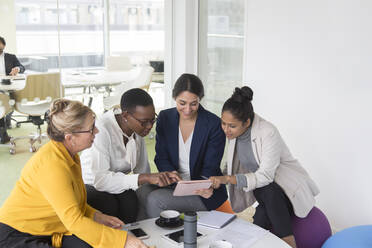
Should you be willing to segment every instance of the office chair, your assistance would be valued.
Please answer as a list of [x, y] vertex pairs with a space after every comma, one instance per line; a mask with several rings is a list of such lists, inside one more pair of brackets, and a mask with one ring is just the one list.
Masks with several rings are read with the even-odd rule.
[[41, 133], [41, 125], [43, 125], [45, 120], [45, 113], [49, 108], [51, 102], [55, 99], [63, 97], [63, 90], [61, 84], [61, 79], [59, 71], [58, 73], [53, 73], [31, 74], [27, 76], [26, 83], [26, 87], [22, 90], [14, 92], [15, 102], [15, 110], [20, 113], [27, 115], [27, 121], [17, 121], [17, 128], [23, 123], [31, 123], [37, 126], [37, 132], [28, 136], [14, 137], [13, 141], [21, 139], [30, 139], [30, 152], [35, 152], [37, 148], [33, 145], [37, 140], [41, 144], [42, 139], [48, 139], [47, 135]]
[[141, 88], [147, 90], [148, 90], [151, 83], [152, 75], [152, 74], [154, 70], [152, 67], [148, 66], [143, 66], [139, 72], [138, 76], [133, 80], [132, 81], [124, 82], [114, 88], [114, 94], [111, 95], [104, 98], [103, 97], [103, 102], [104, 110], [106, 111], [116, 106], [120, 105], [120, 102], [122, 94], [128, 90], [132, 88]]
[[130, 58], [126, 56], [107, 56], [105, 60], [105, 66], [107, 71], [128, 71], [132, 69], [133, 67], [131, 63]]

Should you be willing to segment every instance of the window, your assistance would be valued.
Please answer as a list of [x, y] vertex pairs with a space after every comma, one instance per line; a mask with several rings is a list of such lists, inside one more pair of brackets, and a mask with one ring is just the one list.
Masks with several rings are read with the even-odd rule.
[[149, 60], [163, 60], [164, 46], [164, 0], [143, 1], [123, 0], [110, 0], [110, 49], [111, 55], [123, 55], [129, 57], [133, 64], [149, 64]]
[[205, 95], [204, 104], [210, 110], [220, 116], [222, 105], [227, 98], [231, 96], [234, 88], [242, 86], [243, 70], [244, 38], [245, 4], [245, 0], [207, 0], [200, 1], [199, 22], [199, 55], [198, 72], [204, 84], [205, 90]]
[[[104, 0], [14, 0], [16, 11], [16, 22], [17, 54], [28, 71], [42, 72], [63, 69], [90, 69], [103, 68], [105, 55], [104, 44], [104, 4]], [[126, 55], [130, 57], [133, 64], [149, 64], [149, 60], [163, 60], [164, 44], [164, 0], [144, 0], [140, 1], [130, 0], [109, 0], [109, 21], [110, 47], [111, 55]]]

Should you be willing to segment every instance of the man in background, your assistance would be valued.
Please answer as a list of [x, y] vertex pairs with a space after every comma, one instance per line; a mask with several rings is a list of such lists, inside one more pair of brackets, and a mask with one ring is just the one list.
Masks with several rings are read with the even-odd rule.
[[4, 49], [6, 45], [6, 42], [4, 38], [0, 36], [0, 75], [7, 75], [14, 76], [18, 74], [19, 73], [23, 73], [25, 70], [24, 66], [22, 65], [14, 54], [4, 53]]
[[[22, 65], [14, 54], [4, 53], [4, 49], [6, 45], [6, 42], [4, 38], [0, 36], [0, 76], [3, 75], [7, 75], [14, 76], [18, 74], [19, 73], [23, 73], [25, 70], [24, 66]], [[11, 126], [11, 112], [10, 114], [6, 116], [4, 121], [4, 118], [0, 119], [0, 143], [3, 144], [9, 141], [10, 139], [6, 131], [7, 126], [9, 129]]]

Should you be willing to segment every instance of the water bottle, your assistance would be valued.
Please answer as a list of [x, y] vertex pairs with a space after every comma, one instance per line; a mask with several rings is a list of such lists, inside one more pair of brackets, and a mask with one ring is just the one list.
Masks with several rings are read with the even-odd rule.
[[193, 211], [189, 211], [184, 214], [184, 248], [196, 248], [197, 246], [197, 213]]

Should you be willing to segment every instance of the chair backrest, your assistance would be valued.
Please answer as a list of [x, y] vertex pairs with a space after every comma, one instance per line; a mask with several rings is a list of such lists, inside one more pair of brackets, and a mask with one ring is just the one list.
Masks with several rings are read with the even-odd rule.
[[125, 82], [115, 87], [115, 95], [121, 98], [121, 95], [128, 90], [134, 88], [141, 88], [147, 90], [148, 90], [149, 87], [151, 83], [152, 74], [154, 70], [152, 67], [148, 66], [142, 66], [140, 70], [137, 77], [131, 81]]
[[107, 56], [105, 60], [106, 70], [109, 71], [126, 71], [131, 70], [133, 66], [132, 65], [130, 60], [129, 57], [125, 56]]
[[235, 212], [233, 211], [230, 203], [229, 200], [226, 200], [223, 204], [216, 209], [216, 211], [219, 211], [227, 213], [235, 214]]
[[58, 98], [63, 97], [63, 90], [61, 86], [61, 77], [59, 72], [55, 73], [51, 73], [33, 74], [28, 75], [26, 79], [26, 87], [22, 90], [14, 92], [16, 102], [21, 102], [25, 100], [30, 101], [35, 101], [35, 99], [44, 100], [48, 98], [52, 100]]
[[112, 107], [116, 107], [120, 104], [120, 100], [123, 93], [130, 89], [135, 88], [141, 88], [147, 90], [148, 90], [151, 83], [152, 75], [152, 74], [154, 70], [152, 67], [148, 66], [143, 66], [140, 70], [137, 77], [133, 80], [128, 82], [121, 83], [121, 84], [115, 87], [115, 95], [110, 96], [103, 99], [104, 110], [108, 110], [112, 108]]
[[0, 92], [0, 119], [1, 119], [7, 115], [7, 114], [11, 112], [12, 109], [9, 103], [10, 98], [9, 97], [9, 96], [5, 94]]
[[141, 88], [147, 90], [148, 90], [151, 83], [152, 75], [153, 71], [154, 73], [154, 68], [150, 66], [143, 66], [140, 71], [138, 77], [133, 80], [134, 81], [128, 82], [130, 88]]

